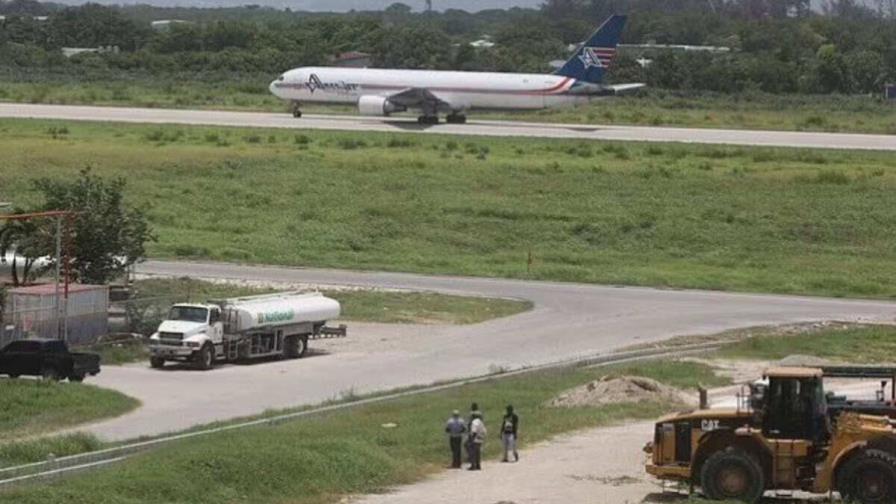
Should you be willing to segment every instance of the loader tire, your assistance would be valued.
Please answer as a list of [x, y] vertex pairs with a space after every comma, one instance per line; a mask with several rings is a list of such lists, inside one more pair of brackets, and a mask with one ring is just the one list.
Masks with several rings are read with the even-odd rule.
[[160, 369], [164, 367], [165, 363], [165, 359], [160, 357], [150, 357], [150, 364], [151, 368], [158, 369]]
[[712, 500], [733, 500], [750, 503], [759, 502], [765, 490], [764, 474], [757, 460], [742, 450], [734, 449], [729, 449], [714, 453], [703, 464], [700, 477], [702, 490], [706, 497]]
[[868, 449], [850, 459], [838, 473], [836, 489], [840, 492], [844, 501], [865, 504], [891, 503], [896, 502], [896, 457], [884, 451], [872, 449]]

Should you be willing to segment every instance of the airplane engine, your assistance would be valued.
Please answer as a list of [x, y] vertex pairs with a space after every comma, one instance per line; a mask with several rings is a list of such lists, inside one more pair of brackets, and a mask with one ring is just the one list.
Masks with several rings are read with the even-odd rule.
[[359, 111], [361, 115], [372, 116], [387, 116], [394, 112], [401, 112], [406, 110], [406, 107], [390, 102], [387, 97], [367, 95], [359, 98], [358, 105]]

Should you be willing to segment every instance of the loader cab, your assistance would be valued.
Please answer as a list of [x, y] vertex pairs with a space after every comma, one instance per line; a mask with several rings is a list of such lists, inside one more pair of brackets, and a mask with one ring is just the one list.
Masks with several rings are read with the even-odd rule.
[[754, 385], [751, 401], [757, 414], [761, 419], [762, 432], [768, 439], [798, 439], [814, 441], [821, 441], [828, 438], [827, 402], [823, 386], [822, 370], [815, 368], [773, 368], [766, 371], [763, 385]]

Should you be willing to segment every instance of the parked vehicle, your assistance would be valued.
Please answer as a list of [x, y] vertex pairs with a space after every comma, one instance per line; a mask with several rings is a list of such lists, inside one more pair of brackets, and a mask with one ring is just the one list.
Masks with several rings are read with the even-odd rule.
[[[737, 408], [707, 408], [703, 399], [700, 410], [666, 415], [655, 424], [654, 439], [644, 449], [651, 456], [646, 467], [648, 473], [660, 479], [680, 482], [691, 487], [699, 486], [706, 497], [715, 500], [758, 502], [766, 491], [807, 491], [815, 493], [839, 492], [845, 501], [866, 504], [889, 503], [896, 501], [896, 431], [883, 400], [854, 402], [824, 393], [825, 370], [820, 368], [777, 368], [766, 371], [764, 379], [749, 386], [749, 392], [739, 395]], [[892, 369], [848, 368], [829, 368], [831, 376], [849, 376], [893, 377]], [[881, 414], [871, 415], [862, 413], [877, 410]]]
[[345, 337], [346, 327], [326, 328], [327, 321], [338, 317], [342, 309], [338, 302], [319, 293], [282, 293], [214, 301], [204, 304], [176, 304], [171, 307], [167, 320], [161, 323], [157, 332], [150, 337], [150, 365], [155, 368], [162, 368], [166, 361], [192, 362], [198, 369], [210, 369], [217, 362], [229, 362], [268, 357], [300, 358], [306, 353], [309, 340], [327, 337]]
[[100, 372], [100, 355], [90, 353], [70, 352], [66, 343], [60, 340], [48, 340], [30, 339], [14, 341], [5, 346], [0, 352], [0, 374], [5, 374], [13, 378], [25, 375], [32, 376], [39, 376], [51, 380], [57, 380], [67, 379], [72, 382], [81, 382], [87, 375], [94, 376]]

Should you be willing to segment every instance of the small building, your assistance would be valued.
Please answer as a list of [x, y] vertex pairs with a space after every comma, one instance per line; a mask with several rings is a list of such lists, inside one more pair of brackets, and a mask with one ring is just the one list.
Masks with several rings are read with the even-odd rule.
[[491, 40], [490, 36], [485, 35], [483, 38], [470, 42], [469, 45], [478, 49], [488, 49], [493, 48], [496, 44]]
[[108, 333], [108, 319], [109, 291], [108, 286], [100, 285], [70, 284], [68, 290], [68, 300], [64, 299], [64, 288], [59, 286], [59, 303], [57, 304], [57, 284], [41, 284], [37, 285], [9, 289], [4, 314], [2, 337], [4, 343], [12, 340], [30, 338], [54, 339], [58, 337], [61, 325], [65, 327], [65, 340], [71, 345], [81, 345], [94, 343], [99, 337]]
[[100, 46], [102, 47], [88, 48], [64, 47], [60, 49], [66, 58], [70, 58], [76, 55], [87, 53], [112, 53], [116, 54], [120, 52], [120, 48], [117, 46]]
[[331, 58], [331, 64], [338, 67], [359, 68], [365, 68], [371, 66], [372, 62], [372, 58], [370, 54], [357, 51], [349, 51], [337, 55]]

